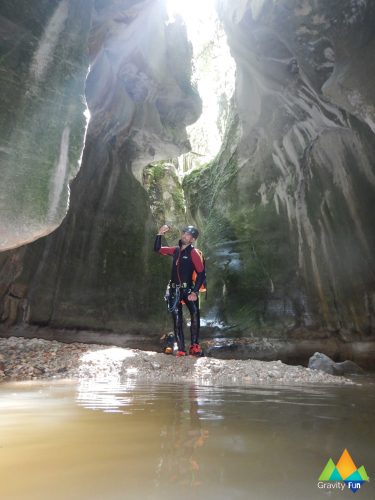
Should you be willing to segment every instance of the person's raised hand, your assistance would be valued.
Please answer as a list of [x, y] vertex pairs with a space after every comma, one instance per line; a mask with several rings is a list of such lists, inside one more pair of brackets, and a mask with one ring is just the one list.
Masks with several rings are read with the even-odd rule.
[[160, 235], [164, 235], [166, 232], [170, 230], [170, 227], [168, 225], [164, 224], [159, 230], [158, 234]]

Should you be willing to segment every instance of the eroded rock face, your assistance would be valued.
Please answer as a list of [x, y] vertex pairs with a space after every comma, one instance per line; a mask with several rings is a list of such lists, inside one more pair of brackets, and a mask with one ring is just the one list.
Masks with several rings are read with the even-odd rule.
[[90, 43], [91, 70], [88, 76], [86, 90], [88, 106], [92, 114], [89, 131], [92, 136], [102, 136], [106, 142], [115, 141], [115, 150], [124, 146], [131, 159], [131, 169], [138, 180], [142, 182], [142, 172], [144, 167], [151, 162], [176, 156], [190, 149], [185, 127], [195, 121], [201, 112], [201, 100], [190, 84], [191, 72], [191, 47], [186, 38], [186, 30], [180, 19], [167, 25], [164, 2], [159, 0], [129, 1], [113, 1], [108, 3], [97, 1]]
[[87, 41], [90, 28], [92, 0], [13, 1], [3, 0], [0, 6], [0, 86], [1, 90], [0, 117], [0, 251], [16, 247], [49, 233], [58, 226], [67, 213], [69, 193], [68, 183], [77, 173], [82, 150], [86, 123], [85, 117], [84, 88], [88, 65], [87, 52]]
[[143, 172], [143, 184], [148, 194], [152, 214], [158, 228], [167, 223], [171, 229], [168, 235], [168, 239], [171, 244], [179, 240], [181, 233], [181, 228], [187, 224], [185, 208], [185, 201], [184, 194], [180, 180], [177, 173], [177, 160], [175, 164], [171, 162], [160, 162], [150, 164]]
[[273, 331], [299, 326], [322, 327], [338, 330], [346, 329], [363, 334], [374, 333], [375, 290], [375, 244], [374, 215], [375, 193], [374, 88], [370, 83], [374, 79], [375, 7], [373, 2], [278, 1], [234, 2], [223, 0], [218, 4], [233, 55], [238, 65], [232, 125], [221, 153], [209, 167], [185, 182], [192, 212], [203, 227], [206, 249], [211, 257], [214, 293], [218, 298], [212, 306], [219, 318], [231, 323], [261, 325]]
[[26, 292], [18, 302], [18, 314], [3, 314], [3, 320], [9, 324], [15, 321], [58, 327], [103, 329], [154, 335], [163, 313], [163, 294], [168, 273], [164, 266], [168, 263], [152, 252], [156, 225], [153, 221], [148, 196], [137, 178], [147, 164], [161, 158], [170, 157], [189, 149], [185, 126], [198, 117], [201, 107], [200, 98], [190, 85], [191, 49], [181, 22], [167, 25], [163, 2], [155, 0], [139, 1], [97, 1], [94, 5], [89, 45], [91, 64], [86, 86], [86, 96], [91, 115], [81, 168], [71, 187], [71, 203], [69, 212], [62, 225], [52, 234], [26, 247], [23, 257], [15, 258], [21, 250], [0, 255], [2, 290], [5, 304], [13, 281], [26, 286]]

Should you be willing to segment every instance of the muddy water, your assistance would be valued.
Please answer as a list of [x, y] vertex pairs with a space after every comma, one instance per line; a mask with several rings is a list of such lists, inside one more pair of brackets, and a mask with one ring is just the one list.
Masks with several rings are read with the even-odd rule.
[[[4, 500], [26, 499], [31, 500], [178, 499], [289, 499], [352, 498], [352, 491], [318, 487], [318, 478], [330, 457], [337, 462], [344, 448], [348, 449], [357, 466], [364, 465], [371, 480], [375, 481], [375, 385], [371, 380], [359, 387], [269, 388], [214, 388], [183, 385], [145, 385], [138, 383], [123, 385], [84, 383], [77, 385], [60, 382], [1, 384], [0, 389], [0, 498]], [[357, 499], [375, 499], [374, 483], [369, 481], [356, 494]]]

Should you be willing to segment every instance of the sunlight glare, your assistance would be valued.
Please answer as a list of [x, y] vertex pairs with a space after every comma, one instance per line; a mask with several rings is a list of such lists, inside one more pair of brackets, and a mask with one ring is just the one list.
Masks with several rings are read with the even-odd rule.
[[194, 19], [209, 19], [213, 12], [215, 7], [216, 0], [166, 0], [167, 11], [169, 17], [172, 21], [178, 14], [184, 19], [186, 24], [189, 24], [190, 21]]
[[[218, 121], [223, 124], [223, 115], [219, 103], [224, 100], [228, 103], [234, 89], [234, 81], [235, 65], [230, 54], [225, 34], [218, 17], [216, 9], [218, 0], [165, 0], [166, 4], [169, 24], [180, 18], [186, 26], [187, 36], [191, 43], [193, 52], [192, 69], [192, 84], [198, 91], [203, 103], [202, 115], [195, 123], [186, 128], [192, 149], [191, 161], [192, 169], [211, 160], [219, 151], [222, 141], [223, 130], [218, 130]], [[182, 172], [185, 157], [181, 156], [178, 161]], [[184, 173], [188, 172], [185, 168]]]

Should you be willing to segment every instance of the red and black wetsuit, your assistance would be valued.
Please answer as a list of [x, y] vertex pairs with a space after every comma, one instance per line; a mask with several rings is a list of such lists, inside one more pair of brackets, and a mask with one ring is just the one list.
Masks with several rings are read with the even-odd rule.
[[[181, 301], [184, 301], [189, 310], [191, 318], [191, 324], [190, 328], [191, 334], [191, 344], [199, 344], [200, 317], [199, 308], [199, 300], [193, 301], [189, 301], [187, 298], [190, 293], [195, 292], [198, 297], [199, 290], [205, 279], [205, 270], [203, 261], [200, 255], [194, 247], [190, 245], [183, 249], [181, 239], [178, 246], [171, 247], [161, 246], [161, 235], [157, 235], [154, 244], [154, 250], [163, 255], [168, 255], [173, 257], [170, 285], [171, 285], [170, 292], [173, 295], [176, 289], [176, 284], [180, 286], [181, 300], [172, 312], [174, 327], [174, 332], [179, 351], [186, 351], [185, 346], [183, 330], [182, 305]], [[193, 274], [194, 270], [197, 274], [195, 282], [193, 282]]]

